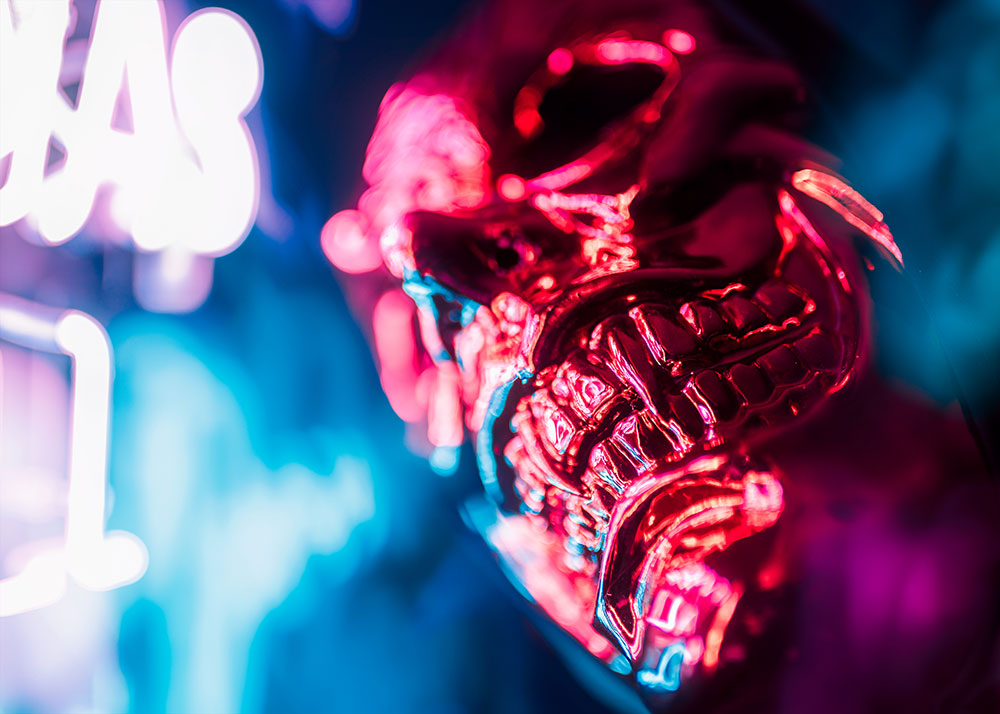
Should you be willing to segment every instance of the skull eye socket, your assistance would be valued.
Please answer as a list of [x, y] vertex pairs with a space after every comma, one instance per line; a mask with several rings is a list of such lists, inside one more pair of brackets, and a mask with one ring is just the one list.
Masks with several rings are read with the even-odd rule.
[[505, 228], [498, 231], [488, 231], [486, 243], [483, 248], [484, 256], [488, 265], [497, 275], [506, 276], [517, 272], [521, 269], [534, 265], [537, 261], [539, 251], [536, 245], [520, 231]]
[[504, 246], [498, 246], [494, 259], [500, 271], [508, 272], [518, 267], [521, 261], [521, 257], [514, 247]]
[[564, 81], [551, 88], [545, 95], [538, 108], [541, 123], [540, 130], [525, 152], [545, 154], [550, 162], [564, 161], [579, 156], [604, 138], [604, 132], [634, 113], [639, 106], [651, 99], [664, 80], [665, 74], [660, 67], [648, 64], [630, 64], [618, 66], [583, 66], [570, 72]]
[[598, 40], [576, 43], [571, 49], [559, 48], [552, 53], [546, 66], [536, 72], [518, 92], [513, 104], [513, 125], [519, 138], [510, 169], [519, 175], [536, 176], [587, 156], [605, 142], [613, 141], [629, 143], [624, 134], [654, 123], [678, 76], [676, 61], [670, 51], [655, 42], [630, 39], [627, 33], [617, 33]]

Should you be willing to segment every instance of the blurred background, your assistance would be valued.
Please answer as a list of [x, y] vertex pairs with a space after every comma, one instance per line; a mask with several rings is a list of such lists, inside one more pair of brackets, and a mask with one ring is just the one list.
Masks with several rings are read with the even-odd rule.
[[[320, 245], [321, 228], [334, 212], [355, 205], [365, 148], [382, 94], [454, 23], [480, 3], [468, 0], [235, 0], [211, 9], [195, 1], [0, 0], [0, 713], [59, 712], [604, 711], [554, 656], [477, 537], [463, 525], [456, 505], [476, 487], [473, 460], [464, 453], [457, 474], [443, 478], [406, 448], [407, 432], [382, 393], [371, 355]], [[880, 324], [882, 358], [902, 381], [945, 406], [960, 392], [987, 449], [994, 443], [1000, 414], [1000, 4], [997, 0], [794, 3], [808, 30], [789, 27], [791, 2], [750, 13], [742, 2], [716, 3], [761, 29], [762, 41], [780, 46], [791, 35], [814, 47], [808, 73], [821, 98], [815, 139], [846, 160], [842, 171], [884, 214], [904, 252], [916, 312], [930, 314], [920, 330]], [[941, 340], [950, 364], [913, 340]]]

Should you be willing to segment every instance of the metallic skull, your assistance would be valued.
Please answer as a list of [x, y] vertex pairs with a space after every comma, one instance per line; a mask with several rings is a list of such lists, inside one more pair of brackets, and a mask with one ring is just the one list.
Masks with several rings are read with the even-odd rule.
[[762, 534], [777, 523], [784, 507], [783, 476], [767, 456], [767, 444], [813, 414], [852, 378], [866, 354], [865, 288], [848, 237], [863, 233], [896, 262], [902, 261], [880, 214], [831, 170], [832, 158], [800, 138], [804, 90], [793, 68], [755, 52], [715, 18], [687, 3], [502, 3], [490, 6], [408, 81], [389, 89], [363, 166], [368, 187], [355, 209], [334, 216], [323, 236], [332, 262], [349, 272], [394, 276], [414, 304], [416, 347], [405, 346], [411, 316], [398, 291], [380, 288], [374, 323], [383, 381], [397, 411], [414, 422], [425, 412], [438, 463], [468, 437], [474, 445], [482, 480], [496, 511], [480, 525], [511, 576], [550, 617], [591, 652], [648, 694], [669, 693], [739, 657], [762, 624], [761, 594], [778, 584], [782, 570]]

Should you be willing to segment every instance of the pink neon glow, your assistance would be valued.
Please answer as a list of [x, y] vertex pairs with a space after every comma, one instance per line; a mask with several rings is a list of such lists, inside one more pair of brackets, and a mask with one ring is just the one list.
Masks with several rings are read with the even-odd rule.
[[505, 174], [498, 179], [497, 184], [499, 194], [505, 199], [511, 201], [516, 201], [522, 199], [527, 194], [525, 182], [521, 177], [510, 174]]
[[529, 181], [527, 185], [532, 190], [559, 190], [582, 180], [593, 172], [594, 166], [588, 161], [580, 160], [554, 170]]
[[378, 243], [369, 239], [367, 234], [368, 230], [366, 215], [357, 210], [343, 210], [331, 217], [323, 227], [321, 234], [321, 245], [325, 255], [333, 265], [344, 272], [354, 274], [370, 272], [382, 266], [382, 257]]
[[559, 48], [551, 52], [547, 60], [547, 66], [550, 72], [556, 75], [563, 75], [567, 73], [572, 69], [574, 61], [573, 53], [569, 49], [563, 48]]
[[903, 267], [902, 254], [889, 229], [884, 222], [882, 213], [842, 180], [831, 174], [811, 169], [804, 169], [793, 173], [791, 180], [793, 187], [832, 208], [851, 224], [866, 234], [899, 269]]
[[597, 47], [598, 57], [607, 64], [623, 64], [637, 62], [641, 62], [664, 65], [670, 61], [671, 55], [664, 47], [656, 43], [645, 41], [609, 39], [599, 43]]
[[[717, 666], [719, 652], [727, 625], [732, 618], [742, 589], [732, 584], [703, 563], [694, 562], [666, 573], [644, 620], [651, 629], [647, 640], [670, 643], [676, 637], [683, 638], [686, 650], [682, 674], [689, 676], [700, 662], [707, 671]], [[671, 637], [661, 637], [660, 632]]]
[[464, 439], [464, 433], [460, 392], [460, 375], [454, 363], [446, 362], [438, 365], [433, 388], [430, 395], [428, 409], [428, 438], [431, 444], [438, 447], [459, 447]]
[[409, 261], [405, 253], [405, 245], [394, 238], [386, 239], [386, 231], [398, 231], [403, 217], [413, 210], [446, 211], [477, 208], [486, 200], [489, 181], [489, 148], [476, 127], [463, 112], [456, 98], [438, 94], [428, 94], [408, 87], [391, 90], [383, 102], [376, 127], [368, 147], [363, 174], [370, 186], [359, 199], [359, 210], [368, 218], [367, 240], [381, 243], [387, 264], [395, 275], [401, 277], [403, 268]]
[[732, 593], [724, 602], [718, 611], [705, 640], [705, 648], [703, 663], [706, 668], [711, 669], [717, 666], [721, 647], [725, 631], [735, 612], [741, 594], [737, 591]]
[[816, 230], [812, 224], [802, 212], [788, 191], [780, 190], [778, 204], [784, 216], [788, 222], [797, 226], [819, 250], [824, 258], [820, 265], [828, 276], [836, 276], [845, 292], [850, 293], [852, 289], [842, 269], [835, 269], [831, 266], [836, 262], [825, 240]]
[[402, 279], [408, 269], [412, 269], [414, 265], [412, 250], [412, 233], [406, 228], [397, 222], [386, 227], [381, 233], [378, 243], [386, 267], [394, 277]]
[[514, 112], [514, 125], [518, 131], [524, 138], [529, 139], [534, 137], [541, 132], [543, 122], [538, 110], [543, 97], [542, 91], [538, 87], [528, 86], [519, 93], [515, 101]]
[[348, 213], [353, 224], [339, 218], [323, 238], [324, 251], [333, 263], [347, 272], [367, 272], [373, 264], [376, 247], [380, 249], [390, 272], [400, 278], [413, 260], [409, 253], [409, 241], [401, 221], [406, 214], [415, 210], [445, 211], [477, 208], [487, 199], [490, 148], [453, 97], [428, 93], [409, 88], [396, 88], [385, 96], [366, 156], [363, 173], [370, 186], [358, 202], [358, 213]]
[[676, 29], [672, 29], [664, 32], [663, 39], [665, 45], [672, 51], [677, 54], [685, 55], [694, 51], [696, 45], [694, 37], [690, 34], [684, 31]]
[[420, 372], [417, 366], [418, 350], [412, 325], [414, 318], [415, 308], [411, 300], [400, 290], [393, 290], [384, 294], [375, 305], [372, 317], [375, 347], [379, 362], [381, 383], [393, 409], [402, 420], [409, 422], [418, 422], [424, 417], [426, 406], [418, 400], [416, 388]]

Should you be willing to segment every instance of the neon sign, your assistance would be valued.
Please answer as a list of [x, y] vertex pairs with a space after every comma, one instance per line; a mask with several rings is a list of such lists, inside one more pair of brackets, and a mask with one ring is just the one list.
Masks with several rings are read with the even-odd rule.
[[[177, 272], [190, 271], [195, 258], [216, 257], [234, 250], [247, 235], [257, 213], [260, 182], [256, 150], [244, 118], [259, 96], [263, 74], [260, 51], [253, 33], [240, 17], [220, 9], [205, 9], [188, 16], [176, 31], [168, 58], [165, 8], [153, 0], [98, 2], [75, 105], [63, 87], [76, 79], [64, 64], [64, 40], [73, 30], [70, 0], [39, 3], [14, 0], [0, 4], [0, 158], [0, 225], [4, 227], [23, 220], [46, 245], [61, 245], [79, 234], [95, 211], [102, 186], [111, 188], [107, 219], [128, 235], [139, 252], [170, 254], [166, 269], [178, 284]], [[57, 161], [53, 147], [64, 156]]]
[[107, 488], [106, 481], [110, 401], [113, 364], [111, 348], [106, 332], [94, 318], [76, 310], [60, 311], [0, 294], [0, 339], [37, 351], [66, 355], [72, 360], [71, 399], [72, 404], [65, 536], [62, 542], [40, 544], [18, 573], [0, 579], [0, 617], [30, 611], [57, 602], [65, 593], [68, 576], [89, 590], [108, 590], [134, 582], [144, 574], [148, 560], [147, 548], [135, 535], [122, 531], [104, 532]]

